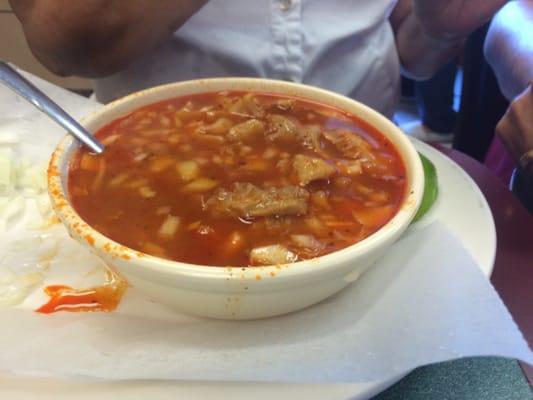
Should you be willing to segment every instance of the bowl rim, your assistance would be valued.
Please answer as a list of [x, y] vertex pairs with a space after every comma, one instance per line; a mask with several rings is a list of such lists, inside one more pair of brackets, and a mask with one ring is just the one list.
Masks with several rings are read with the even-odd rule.
[[[49, 194], [54, 211], [72, 236], [83, 244], [90, 247], [103, 257], [110, 256], [109, 248], [120, 250], [111, 252], [112, 258], [121, 258], [126, 261], [134, 260], [148, 270], [166, 274], [227, 280], [229, 271], [236, 270], [261, 272], [262, 274], [277, 273], [283, 266], [283, 276], [287, 278], [296, 276], [320, 274], [323, 269], [334, 270], [333, 266], [348, 263], [390, 241], [405, 230], [414, 217], [422, 200], [424, 181], [422, 165], [416, 150], [405, 134], [391, 121], [373, 109], [351, 98], [317, 87], [290, 82], [259, 78], [248, 78], [233, 77], [203, 79], [171, 83], [154, 87], [130, 94], [106, 105], [82, 119], [81, 124], [85, 126], [104, 117], [107, 113], [122, 107], [126, 108], [125, 112], [101, 123], [100, 127], [104, 126], [116, 119], [146, 105], [187, 94], [167, 95], [176, 90], [191, 88], [194, 93], [204, 93], [218, 90], [195, 90], [199, 87], [227, 87], [218, 91], [237, 90], [275, 93], [298, 97], [338, 108], [356, 116], [377, 129], [391, 141], [402, 158], [406, 171], [406, 192], [398, 211], [386, 224], [363, 240], [347, 247], [322, 256], [289, 264], [266, 266], [209, 266], [193, 264], [156, 257], [125, 246], [105, 236], [85, 222], [70, 203], [65, 181], [71, 156], [80, 145], [73, 137], [67, 134], [58, 144], [51, 156], [47, 174]], [[265, 91], [258, 89], [238, 88], [242, 86], [267, 86], [271, 90]], [[134, 100], [161, 96], [145, 104], [137, 104]], [[240, 278], [256, 279], [255, 273]], [[310, 98], [305, 94], [311, 94], [321, 99]], [[375, 126], [380, 125], [386, 129], [380, 129]]]

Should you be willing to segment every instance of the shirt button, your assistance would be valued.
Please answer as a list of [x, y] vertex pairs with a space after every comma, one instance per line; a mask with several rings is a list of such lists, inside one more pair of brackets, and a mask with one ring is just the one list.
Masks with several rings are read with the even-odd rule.
[[281, 10], [285, 12], [289, 10], [292, 4], [292, 0], [279, 0], [279, 6]]

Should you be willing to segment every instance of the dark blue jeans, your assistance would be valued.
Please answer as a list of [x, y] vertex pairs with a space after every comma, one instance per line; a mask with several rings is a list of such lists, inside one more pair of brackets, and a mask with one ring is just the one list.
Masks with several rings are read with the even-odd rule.
[[441, 133], [452, 133], [455, 127], [457, 116], [453, 108], [454, 94], [454, 86], [457, 69], [456, 63], [449, 63], [439, 70], [434, 77], [426, 81], [415, 82], [415, 99], [417, 104], [419, 115], [424, 125], [434, 132]]

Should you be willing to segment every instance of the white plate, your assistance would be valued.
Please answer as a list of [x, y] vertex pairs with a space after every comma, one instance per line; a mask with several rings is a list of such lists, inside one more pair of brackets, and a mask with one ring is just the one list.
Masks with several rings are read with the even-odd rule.
[[469, 175], [457, 164], [452, 160], [434, 148], [416, 139], [411, 138], [413, 143], [419, 152], [423, 154], [433, 162], [437, 170], [439, 185], [439, 195], [436, 203], [427, 215], [410, 229], [425, 225], [437, 220], [444, 224], [455, 236], [459, 238], [463, 245], [471, 254], [487, 278], [491, 275], [496, 255], [496, 230], [494, 220], [489, 206], [484, 196], [479, 188]]
[[[133, 400], [151, 397], [159, 399], [189, 398], [214, 399], [227, 398], [248, 400], [252, 398], [256, 400], [277, 398], [334, 399], [366, 399], [380, 392], [401, 379], [404, 375], [385, 381], [360, 384], [320, 384], [314, 385], [247, 383], [193, 382], [141, 381], [105, 382], [82, 380], [78, 381], [5, 375], [0, 375], [0, 398], [20, 399], [61, 400], [71, 399], [73, 394], [80, 400], [98, 398], [102, 400]], [[433, 162], [437, 168], [440, 192], [438, 200], [428, 215], [409, 229], [412, 230], [437, 220], [445, 224], [451, 232], [457, 236], [476, 261], [484, 273], [489, 277], [492, 270], [496, 251], [496, 235], [494, 221], [489, 207], [485, 198], [473, 180], [454, 162], [433, 148], [417, 140], [413, 140], [416, 148]]]

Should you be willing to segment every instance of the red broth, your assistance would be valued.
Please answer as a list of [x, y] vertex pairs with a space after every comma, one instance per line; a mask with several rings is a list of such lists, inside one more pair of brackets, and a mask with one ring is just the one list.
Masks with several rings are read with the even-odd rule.
[[340, 110], [301, 99], [270, 94], [231, 91], [181, 97], [146, 106], [112, 122], [95, 133], [107, 148], [103, 155], [95, 155], [80, 147], [71, 162], [68, 185], [70, 198], [75, 209], [88, 224], [112, 240], [147, 254], [188, 263], [213, 266], [277, 265], [324, 255], [361, 241], [386, 224], [398, 210], [406, 192], [405, 168], [402, 159], [390, 141], [367, 123]]

